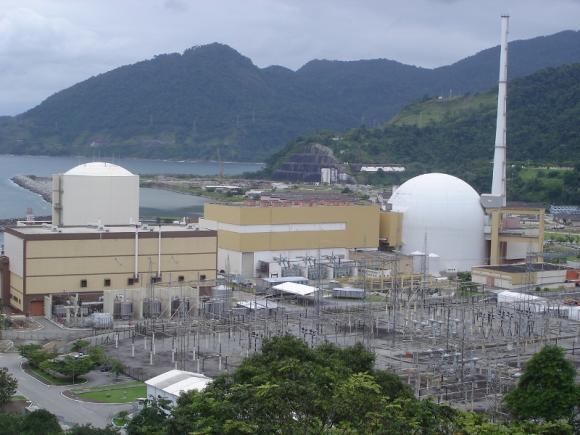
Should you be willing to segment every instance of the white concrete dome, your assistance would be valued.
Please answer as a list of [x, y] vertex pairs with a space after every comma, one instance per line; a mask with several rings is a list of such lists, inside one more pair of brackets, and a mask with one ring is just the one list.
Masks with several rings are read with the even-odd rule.
[[[412, 178], [400, 186], [389, 199], [393, 211], [403, 213], [402, 238], [402, 252], [407, 255], [415, 251], [425, 251], [425, 234], [427, 237], [427, 252], [436, 254], [440, 257], [439, 262], [441, 270], [467, 271], [474, 265], [485, 264], [484, 221], [485, 217], [478, 193], [467, 183], [456, 177], [439, 173], [429, 173]], [[440, 271], [430, 270], [430, 274]]]
[[81, 164], [65, 172], [65, 175], [92, 176], [132, 176], [133, 174], [126, 169], [120, 166], [111, 163], [105, 162], [91, 162], [89, 163]]

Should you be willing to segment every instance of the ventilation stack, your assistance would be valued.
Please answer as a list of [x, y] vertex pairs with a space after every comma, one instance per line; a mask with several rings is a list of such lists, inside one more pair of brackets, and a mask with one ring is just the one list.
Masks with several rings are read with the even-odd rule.
[[492, 185], [491, 194], [485, 194], [481, 195], [481, 203], [486, 208], [500, 208], [506, 206], [506, 132], [507, 93], [508, 41], [507, 43], [508, 34], [509, 16], [503, 15], [501, 19], [500, 72], [499, 73], [497, 113], [496, 130]]

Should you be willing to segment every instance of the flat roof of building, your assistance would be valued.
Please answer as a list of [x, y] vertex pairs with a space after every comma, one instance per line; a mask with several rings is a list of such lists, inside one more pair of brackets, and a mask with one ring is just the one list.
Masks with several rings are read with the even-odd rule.
[[[23, 225], [6, 227], [5, 232], [24, 239], [66, 239], [85, 238], [89, 239], [94, 238], [121, 238], [134, 237], [136, 229], [134, 225], [119, 226], [95, 226], [97, 225], [85, 226], [59, 227], [48, 224], [41, 225]], [[213, 236], [217, 233], [212, 230], [200, 230], [197, 224], [182, 225], [174, 224], [163, 224], [159, 227], [158, 225], [143, 225], [138, 228], [139, 237], [144, 238], [151, 238], [158, 237], [160, 229], [162, 237], [196, 237]]]
[[483, 269], [511, 273], [522, 273], [533, 272], [548, 271], [565, 270], [569, 270], [570, 268], [565, 266], [548, 263], [523, 263], [519, 264], [507, 264], [503, 265], [481, 266], [476, 266], [472, 269]]
[[282, 292], [299, 296], [305, 296], [313, 294], [318, 290], [316, 287], [309, 286], [301, 284], [290, 282], [286, 282], [281, 284], [280, 284], [273, 287], [274, 289]]
[[267, 192], [265, 191], [261, 193], [261, 199], [252, 201], [248, 200], [243, 202], [214, 202], [218, 204], [237, 207], [243, 206], [246, 207], [262, 207], [277, 206], [281, 207], [298, 206], [341, 206], [364, 205], [372, 205], [371, 203], [363, 201], [353, 196], [336, 192], [299, 191], [285, 192]]

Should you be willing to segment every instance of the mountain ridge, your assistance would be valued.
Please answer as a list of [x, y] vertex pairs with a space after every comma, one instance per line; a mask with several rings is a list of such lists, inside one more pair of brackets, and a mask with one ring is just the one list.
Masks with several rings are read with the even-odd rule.
[[[291, 139], [325, 129], [338, 131], [361, 125], [378, 126], [396, 114], [404, 105], [425, 95], [446, 95], [450, 88], [457, 94], [486, 90], [497, 81], [499, 47], [493, 47], [449, 65], [431, 69], [407, 65], [391, 59], [372, 59], [348, 61], [312, 60], [295, 71], [276, 65], [260, 68], [247, 57], [225, 44], [213, 43], [188, 49], [181, 53], [163, 54], [97, 75], [54, 94], [35, 107], [15, 117], [0, 117], [0, 153], [65, 154], [109, 154], [140, 157], [199, 158], [216, 158], [219, 150], [222, 158], [233, 160], [262, 160], [279, 150]], [[544, 67], [580, 61], [580, 31], [565, 31], [554, 35], [510, 42], [510, 78], [525, 75]]]
[[[341, 163], [396, 164], [405, 166], [408, 170], [403, 174], [355, 174], [360, 182], [375, 184], [399, 184], [410, 177], [427, 172], [443, 172], [463, 178], [481, 193], [491, 184], [491, 165], [493, 156], [497, 107], [497, 86], [485, 92], [449, 98], [424, 98], [406, 106], [386, 124], [378, 128], [358, 127], [341, 133], [333, 132], [315, 134], [295, 140], [270, 158], [263, 176], [288, 181], [286, 162], [295, 162], [294, 156], [308, 151], [313, 143], [328, 147]], [[541, 183], [536, 179], [523, 182], [516, 177], [517, 172], [529, 166], [580, 168], [580, 63], [541, 70], [533, 74], [513, 80], [508, 85], [507, 139], [508, 176], [512, 195], [520, 200], [539, 199], [533, 192], [542, 189]], [[556, 173], [549, 173], [548, 187], [539, 200], [557, 199], [561, 203], [575, 203], [580, 197], [580, 187], [575, 174], [562, 177], [564, 184], [559, 184]], [[294, 166], [294, 174], [300, 171]]]

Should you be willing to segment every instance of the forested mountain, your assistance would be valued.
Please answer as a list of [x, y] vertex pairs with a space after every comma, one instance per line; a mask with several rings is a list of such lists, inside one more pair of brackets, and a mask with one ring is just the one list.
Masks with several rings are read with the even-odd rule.
[[[379, 128], [357, 128], [348, 130], [344, 133], [321, 133], [297, 139], [270, 159], [267, 173], [273, 174], [289, 156], [316, 143], [328, 146], [342, 162], [357, 163], [387, 163], [404, 164], [409, 169], [403, 178], [430, 171], [441, 171], [460, 176], [482, 192], [489, 187], [494, 146], [497, 97], [497, 87], [484, 93], [450, 98], [427, 98], [407, 106], [387, 124]], [[580, 63], [543, 70], [508, 84], [508, 113], [507, 147], [508, 161], [513, 164], [574, 167], [580, 164]], [[559, 198], [576, 203], [580, 197], [578, 179], [570, 172], [561, 186], [551, 186], [559, 191], [547, 192], [540, 200]], [[508, 176], [513, 178], [512, 189], [520, 188], [515, 172], [517, 168], [510, 165]], [[385, 184], [403, 181], [401, 175], [391, 176], [384, 174]], [[538, 180], [527, 180], [533, 184], [539, 189]], [[519, 193], [518, 199], [532, 199]]]
[[[36, 107], [16, 117], [0, 117], [0, 153], [117, 155], [126, 156], [192, 158], [215, 158], [219, 151], [223, 159], [242, 160], [261, 160], [278, 150], [290, 139], [324, 129], [339, 130], [362, 125], [378, 126], [398, 112], [404, 105], [425, 95], [433, 96], [482, 91], [497, 82], [499, 47], [492, 48], [448, 66], [434, 69], [420, 68], [385, 59], [350, 61], [313, 60], [296, 71], [277, 66], [259, 68], [232, 48], [217, 43], [188, 49], [182, 54], [166, 54], [93, 77], [53, 95]], [[523, 76], [542, 68], [580, 61], [580, 32], [566, 31], [550, 36], [512, 42], [510, 46], [510, 77]]]

